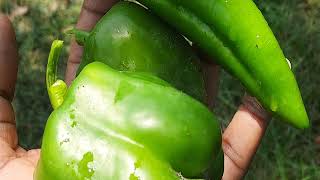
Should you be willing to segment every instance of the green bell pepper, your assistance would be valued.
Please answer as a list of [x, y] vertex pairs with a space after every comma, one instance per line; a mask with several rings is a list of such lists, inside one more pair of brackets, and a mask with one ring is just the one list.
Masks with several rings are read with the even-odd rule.
[[57, 62], [62, 45], [62, 41], [54, 41], [50, 55], [47, 70], [47, 85], [51, 101], [55, 109], [48, 119], [43, 139], [41, 154], [34, 176], [36, 180], [108, 179], [113, 180], [174, 180], [192, 178], [220, 179], [223, 172], [223, 153], [221, 149], [221, 133], [219, 125], [213, 114], [201, 103], [173, 87], [168, 83], [157, 77], [149, 75], [145, 77], [140, 73], [125, 71], [118, 71], [100, 62], [94, 62], [86, 66], [72, 83], [68, 90], [62, 80], [57, 80], [56, 71]]
[[142, 7], [132, 2], [120, 2], [110, 9], [106, 14], [96, 25], [91, 32], [87, 32], [79, 30], [73, 30], [78, 43], [84, 46], [84, 54], [78, 72], [79, 72], [88, 64], [94, 61], [102, 62], [115, 69], [136, 72], [149, 73], [162, 79], [168, 82], [178, 89], [179, 89], [201, 101], [204, 102], [206, 97], [204, 85], [204, 81], [199, 64], [199, 60], [186, 40], [178, 33], [172, 29], [165, 23]]
[[218, 63], [234, 76], [238, 78], [251, 94], [256, 97], [265, 108], [285, 121], [298, 128], [307, 128], [309, 125], [309, 121], [300, 93], [296, 80], [277, 41], [263, 16], [252, 0], [137, 0], [176, 28], [188, 38], [195, 43]]

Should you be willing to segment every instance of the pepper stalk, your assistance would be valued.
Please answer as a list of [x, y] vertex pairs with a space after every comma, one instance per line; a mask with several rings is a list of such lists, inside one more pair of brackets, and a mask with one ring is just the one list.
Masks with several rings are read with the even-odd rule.
[[46, 73], [46, 84], [49, 97], [50, 101], [52, 105], [53, 109], [56, 109], [63, 103], [66, 92], [68, 87], [64, 81], [58, 79], [57, 76], [58, 63], [62, 48], [63, 48], [63, 41], [59, 40], [55, 40], [52, 44], [48, 60], [47, 68]]
[[76, 41], [80, 46], [84, 46], [85, 43], [90, 34], [90, 32], [85, 31], [77, 29], [71, 29], [73, 30], [69, 30], [67, 33], [67, 34], [74, 35]]

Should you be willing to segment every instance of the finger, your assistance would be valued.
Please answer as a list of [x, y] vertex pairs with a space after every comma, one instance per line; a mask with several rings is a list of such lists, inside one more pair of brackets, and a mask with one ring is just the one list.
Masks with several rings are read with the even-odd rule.
[[[76, 27], [79, 29], [89, 31], [93, 28], [99, 19], [119, 0], [85, 0], [83, 4], [81, 12]], [[74, 41], [72, 41], [70, 49], [70, 54], [67, 65], [66, 74], [65, 80], [67, 84], [70, 84], [73, 79], [75, 78], [76, 72], [80, 63], [83, 51], [82, 47], [81, 47]]]
[[5, 16], [0, 15], [0, 140], [8, 144], [12, 148], [16, 148], [18, 141], [16, 128], [15, 123], [15, 118], [14, 111], [10, 102], [14, 95], [15, 86], [17, 75], [18, 61], [17, 44], [16, 46], [15, 34], [12, 26], [8, 18]]
[[217, 95], [218, 93], [219, 82], [220, 68], [218, 65], [206, 62], [207, 61], [201, 61], [201, 68], [203, 72], [204, 78], [205, 87], [206, 91], [206, 102], [208, 107], [212, 110], [215, 104]]
[[15, 34], [12, 26], [9, 20], [6, 16], [2, 15], [0, 15], [0, 96], [1, 96], [11, 101], [14, 95], [15, 85], [17, 76], [18, 60], [17, 46], [15, 38]]
[[207, 94], [206, 100], [207, 106], [212, 110], [215, 104], [217, 95], [218, 93], [219, 81], [220, 71], [220, 67], [216, 64], [214, 62], [212, 58], [211, 58], [199, 48], [195, 45], [192, 45], [193, 50], [195, 51], [200, 59], [200, 63], [204, 78], [205, 87], [206, 91], [206, 96]]
[[243, 105], [241, 105], [233, 118], [231, 122], [223, 134], [222, 145], [225, 156], [225, 160], [223, 180], [229, 180], [242, 179], [244, 175], [245, 175], [254, 155], [255, 154], [263, 136], [267, 127], [268, 123], [269, 116], [267, 112], [260, 106], [254, 98], [247, 96], [243, 100]]

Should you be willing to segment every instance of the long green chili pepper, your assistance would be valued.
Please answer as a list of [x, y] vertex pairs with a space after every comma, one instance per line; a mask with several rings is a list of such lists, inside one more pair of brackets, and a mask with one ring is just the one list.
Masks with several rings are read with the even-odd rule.
[[176, 28], [189, 39], [195, 43], [225, 69], [241, 81], [250, 93], [257, 98], [266, 109], [278, 116], [284, 121], [298, 128], [306, 128], [310, 125], [308, 118], [300, 93], [296, 80], [286, 61], [286, 59], [277, 41], [263, 16], [252, 0], [137, 0]]

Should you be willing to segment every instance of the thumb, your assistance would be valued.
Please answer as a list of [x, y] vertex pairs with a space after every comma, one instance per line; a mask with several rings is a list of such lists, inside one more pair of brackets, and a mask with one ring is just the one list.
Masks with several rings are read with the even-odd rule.
[[18, 140], [15, 122], [15, 117], [13, 109], [11, 104], [11, 100], [13, 99], [16, 80], [17, 76], [18, 56], [17, 47], [15, 38], [15, 34], [12, 26], [8, 18], [0, 14], [0, 75], [0, 140], [8, 144], [12, 149], [17, 147]]

